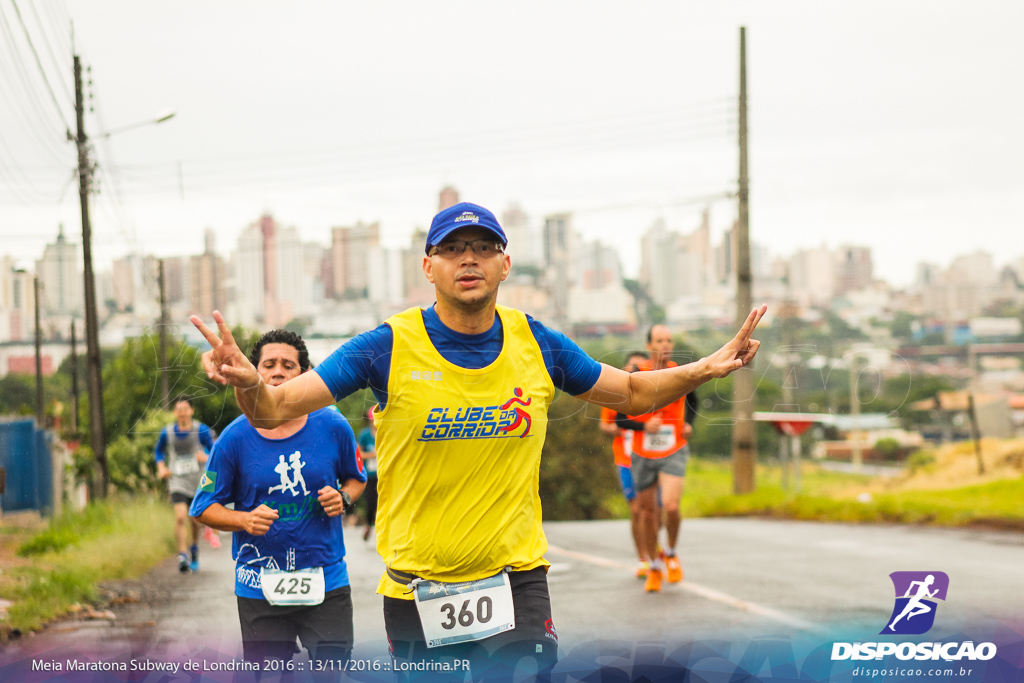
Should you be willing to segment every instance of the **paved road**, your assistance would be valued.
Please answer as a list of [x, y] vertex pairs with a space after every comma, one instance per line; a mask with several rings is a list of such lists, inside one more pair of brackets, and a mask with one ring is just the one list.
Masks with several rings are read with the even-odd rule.
[[[551, 546], [549, 579], [555, 621], [564, 650], [600, 639], [679, 642], [715, 637], [731, 639], [797, 633], [818, 633], [824, 638], [844, 630], [876, 635], [893, 607], [893, 589], [887, 574], [900, 570], [939, 570], [950, 575], [949, 596], [941, 614], [952, 622], [989, 616], [1024, 627], [1024, 591], [1020, 587], [1024, 557], [1024, 534], [895, 526], [861, 526], [738, 519], [686, 520], [680, 548], [686, 577], [683, 583], [666, 587], [660, 594], [645, 594], [632, 573], [634, 564], [626, 521], [551, 523], [545, 524]], [[172, 557], [141, 581], [119, 583], [118, 590], [127, 600], [111, 605], [117, 619], [63, 621], [37, 636], [12, 643], [3, 652], [4, 658], [23, 658], [76, 651], [104, 659], [145, 657], [170, 660], [183, 656], [223, 660], [241, 655], [229, 543], [217, 551], [204, 547], [201, 572], [179, 576]], [[380, 599], [374, 591], [383, 566], [372, 547], [353, 533], [347, 539], [357, 635], [356, 657], [384, 660], [387, 654]]]

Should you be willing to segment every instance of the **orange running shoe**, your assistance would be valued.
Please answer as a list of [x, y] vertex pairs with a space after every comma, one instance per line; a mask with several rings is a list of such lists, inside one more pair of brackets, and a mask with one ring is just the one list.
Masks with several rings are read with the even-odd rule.
[[661, 588], [662, 574], [661, 569], [651, 568], [646, 579], [644, 588], [646, 592], [659, 592]]
[[679, 558], [675, 555], [671, 555], [666, 558], [667, 579], [669, 583], [676, 583], [682, 580], [683, 576], [683, 572]]
[[650, 568], [649, 563], [644, 561], [639, 561], [637, 569], [635, 571], [635, 576], [640, 579], [645, 579], [648, 575]]

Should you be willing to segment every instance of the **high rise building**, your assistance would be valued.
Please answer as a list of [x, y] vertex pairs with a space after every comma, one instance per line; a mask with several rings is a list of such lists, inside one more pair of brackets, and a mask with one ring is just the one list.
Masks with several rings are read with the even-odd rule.
[[44, 315], [81, 317], [84, 309], [83, 279], [78, 266], [79, 262], [78, 245], [67, 241], [61, 223], [56, 242], [46, 245], [42, 258], [36, 262], [36, 270], [40, 283], [40, 306]]
[[380, 233], [379, 222], [368, 225], [361, 222], [353, 227], [337, 227], [332, 229], [332, 243], [330, 249], [330, 255], [332, 278], [332, 288], [328, 295], [333, 298], [362, 298], [367, 296], [369, 281], [368, 267], [370, 250], [380, 246]]
[[569, 291], [576, 281], [575, 265], [576, 237], [573, 228], [573, 216], [567, 213], [549, 215], [545, 217], [543, 231], [544, 263], [551, 296], [551, 314], [555, 327], [562, 330], [567, 330], [569, 321]]
[[208, 317], [213, 310], [224, 310], [227, 305], [226, 291], [227, 269], [223, 258], [215, 253], [214, 231], [207, 229], [204, 242], [205, 249], [203, 254], [190, 257], [190, 305], [191, 313]]
[[867, 247], [844, 245], [839, 248], [836, 257], [836, 293], [841, 295], [851, 291], [856, 291], [866, 288], [873, 283], [873, 267], [871, 249]]
[[234, 271], [233, 275], [235, 292], [234, 300], [240, 324], [247, 327], [255, 327], [263, 322], [265, 310], [265, 295], [266, 279], [264, 269], [264, 255], [263, 234], [259, 223], [253, 223], [242, 230], [238, 238], [237, 249], [233, 259]]
[[802, 305], [828, 305], [836, 293], [837, 271], [837, 256], [823, 244], [817, 248], [799, 250], [792, 255], [789, 262], [789, 291], [791, 296]]
[[458, 191], [452, 186], [446, 186], [439, 192], [439, 201], [438, 212], [455, 205], [458, 204], [460, 200]]
[[518, 266], [541, 267], [544, 262], [543, 242], [539, 230], [530, 226], [528, 215], [516, 204], [512, 204], [502, 213], [501, 225], [506, 234], [508, 245], [506, 251], [509, 255], [514, 269]]
[[34, 286], [32, 274], [16, 267], [14, 260], [7, 255], [0, 257], [0, 342], [15, 341], [28, 341], [34, 338]]

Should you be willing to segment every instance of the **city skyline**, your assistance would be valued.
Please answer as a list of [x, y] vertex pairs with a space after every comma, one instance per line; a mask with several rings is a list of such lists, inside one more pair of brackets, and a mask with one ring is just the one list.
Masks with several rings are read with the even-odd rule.
[[[570, 212], [584, 236], [617, 246], [627, 275], [639, 272], [639, 246], [617, 240], [623, 232], [641, 233], [660, 217], [672, 231], [690, 232], [710, 202], [713, 240], [731, 225], [735, 213], [736, 123], [739, 25], [747, 28], [750, 99], [751, 235], [778, 255], [825, 245], [860, 244], [874, 248], [878, 274], [899, 286], [915, 276], [907, 258], [947, 264], [955, 254], [986, 248], [1000, 257], [1023, 252], [1024, 171], [1016, 164], [1024, 145], [1014, 119], [1024, 94], [1007, 86], [1024, 78], [1024, 48], [1012, 32], [1024, 14], [1018, 3], [991, 0], [964, 7], [955, 3], [795, 3], [771, 7], [736, 1], [692, 8], [665, 2], [633, 3], [625, 13], [612, 3], [526, 4], [515, 13], [464, 2], [400, 3], [402, 11], [312, 4], [287, 7], [268, 2], [184, 3], [168, 9], [110, 0], [82, 5], [47, 4], [24, 18], [53, 93], [48, 93], [20, 30], [12, 32], [20, 66], [0, 73], [12, 96], [0, 108], [10, 160], [0, 181], [1, 239], [20, 260], [34, 259], [61, 221], [69, 234], [81, 234], [75, 193], [66, 189], [76, 156], [63, 131], [71, 123], [69, 20], [74, 19], [76, 48], [92, 71], [86, 127], [96, 146], [100, 195], [93, 197], [96, 263], [102, 268], [131, 250], [163, 256], [200, 250], [205, 229], [216, 229], [220, 244], [232, 243], [254, 217], [268, 211], [307, 240], [326, 242], [333, 227], [379, 222], [382, 242], [396, 247], [431, 219], [437, 187], [455, 184], [464, 197], [499, 212], [516, 201], [534, 218]], [[169, 110], [178, 115], [165, 124], [101, 136]], [[9, 7], [4, 9], [8, 25], [19, 28]]]

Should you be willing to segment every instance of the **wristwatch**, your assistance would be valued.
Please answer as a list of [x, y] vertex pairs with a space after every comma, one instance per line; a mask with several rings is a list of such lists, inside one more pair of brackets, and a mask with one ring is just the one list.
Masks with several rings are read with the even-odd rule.
[[343, 502], [343, 512], [350, 515], [354, 507], [354, 504], [348, 492], [341, 490], [340, 492]]

